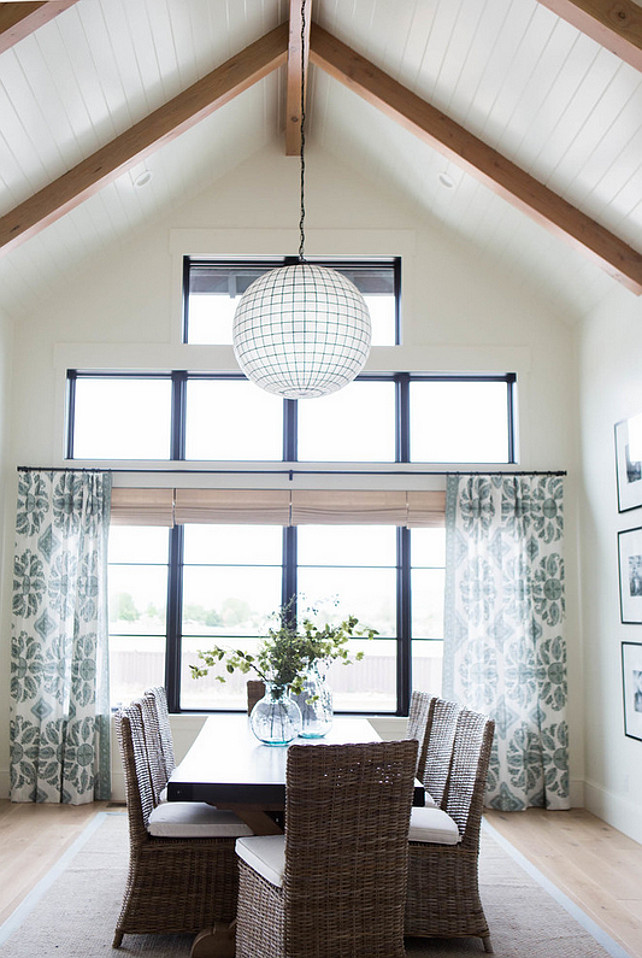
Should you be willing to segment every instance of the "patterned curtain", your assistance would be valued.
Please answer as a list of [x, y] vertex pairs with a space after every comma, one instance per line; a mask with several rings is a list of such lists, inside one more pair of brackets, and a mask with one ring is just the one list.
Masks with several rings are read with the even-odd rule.
[[111, 488], [110, 473], [28, 470], [19, 472], [15, 554], [13, 567], [11, 693], [11, 800], [81, 804], [110, 797], [110, 720], [108, 674], [106, 577]]
[[446, 584], [444, 666], [444, 695], [491, 715], [497, 723], [485, 804], [505, 811], [534, 806], [561, 809], [569, 807], [566, 649], [564, 636], [563, 481], [559, 476], [474, 476], [448, 476], [446, 512]]

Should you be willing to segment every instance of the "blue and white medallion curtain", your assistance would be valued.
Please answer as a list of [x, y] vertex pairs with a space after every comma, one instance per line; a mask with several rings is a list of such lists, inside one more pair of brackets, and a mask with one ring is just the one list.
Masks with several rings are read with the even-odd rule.
[[446, 508], [446, 576], [444, 664], [444, 695], [493, 716], [496, 726], [485, 803], [497, 809], [517, 810], [536, 805], [558, 810], [569, 807], [566, 647], [563, 631], [565, 603], [563, 544], [563, 479], [555, 475], [465, 475], [448, 477]]
[[108, 666], [107, 549], [111, 494], [111, 474], [100, 472], [21, 470], [19, 474], [12, 602], [11, 723], [11, 801], [81, 804], [110, 797], [110, 719]]

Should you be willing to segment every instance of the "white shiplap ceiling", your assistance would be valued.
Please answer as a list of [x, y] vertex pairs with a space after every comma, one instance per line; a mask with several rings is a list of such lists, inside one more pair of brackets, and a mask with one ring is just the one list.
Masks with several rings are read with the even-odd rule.
[[[311, 0], [314, 21], [637, 250], [642, 253], [642, 74], [534, 0]], [[5, 214], [287, 18], [289, 4], [283, 0], [80, 0], [0, 55], [0, 216]], [[535, 285], [562, 314], [582, 315], [616, 283], [581, 253], [564, 243], [318, 68], [311, 67], [308, 110], [309, 148], [335, 153], [378, 188], [401, 191], [440, 228], [465, 237], [480, 251]], [[145, 163], [155, 176], [145, 190], [133, 187], [134, 168], [47, 228], [0, 258], [1, 307], [11, 316], [30, 311], [82, 259], [131, 238], [133, 232], [198, 193], [258, 149], [282, 136], [285, 87], [282, 67], [205, 120], [152, 155]], [[454, 189], [440, 187], [438, 174], [446, 169], [454, 179]]]

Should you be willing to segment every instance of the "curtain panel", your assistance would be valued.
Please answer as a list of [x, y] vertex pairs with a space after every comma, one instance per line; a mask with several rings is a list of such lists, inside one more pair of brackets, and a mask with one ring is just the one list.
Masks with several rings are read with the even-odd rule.
[[81, 804], [110, 797], [110, 717], [108, 675], [107, 555], [110, 506], [111, 474], [99, 472], [25, 470], [19, 472], [12, 602], [11, 721], [11, 801], [21, 801]]
[[532, 805], [564, 810], [569, 804], [566, 649], [563, 627], [565, 615], [565, 580], [563, 550], [563, 478], [555, 475], [448, 476], [446, 507], [446, 571], [444, 667], [444, 695], [493, 716], [496, 726], [485, 804], [502, 810], [518, 810]]

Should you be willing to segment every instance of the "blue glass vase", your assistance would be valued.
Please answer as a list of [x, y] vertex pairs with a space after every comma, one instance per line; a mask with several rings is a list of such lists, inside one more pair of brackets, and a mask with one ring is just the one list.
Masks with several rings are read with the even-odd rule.
[[319, 667], [314, 663], [307, 671], [302, 692], [293, 697], [300, 709], [302, 718], [301, 730], [299, 734], [301, 738], [320, 738], [326, 735], [332, 726], [333, 718], [333, 705], [332, 694]]
[[300, 708], [291, 695], [286, 690], [267, 682], [265, 694], [254, 707], [250, 716], [250, 726], [254, 735], [264, 744], [272, 746], [286, 745], [299, 735], [302, 727], [302, 718]]

